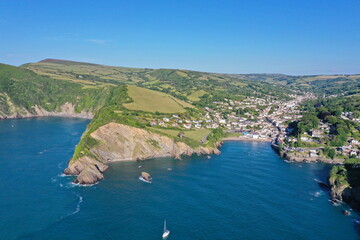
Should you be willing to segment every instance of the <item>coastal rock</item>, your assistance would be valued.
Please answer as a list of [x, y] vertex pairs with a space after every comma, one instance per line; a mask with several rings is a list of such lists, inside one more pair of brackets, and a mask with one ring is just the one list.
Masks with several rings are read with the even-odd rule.
[[310, 157], [308, 153], [309, 152], [303, 151], [305, 152], [292, 152], [280, 151], [280, 153], [279, 153], [281, 157], [289, 161], [298, 162], [321, 162], [331, 164], [340, 164], [344, 162], [344, 159], [340, 159], [336, 158], [332, 159], [319, 156], [315, 157]]
[[84, 156], [78, 159], [70, 160], [68, 166], [64, 171], [65, 174], [73, 175], [77, 175], [75, 182], [81, 184], [91, 184], [103, 178], [103, 172], [108, 168], [106, 164], [110, 162], [120, 161], [143, 160], [152, 158], [167, 157], [172, 157], [181, 160], [181, 156], [185, 155], [189, 156], [193, 154], [219, 154], [220, 152], [217, 148], [205, 147], [192, 148], [183, 142], [177, 142], [170, 138], [156, 133], [150, 132], [144, 129], [137, 128], [122, 124], [116, 123], [109, 123], [100, 127], [89, 135], [98, 142], [90, 150], [92, 157], [88, 156]]
[[179, 159], [182, 155], [203, 154], [210, 154], [219, 152], [216, 148], [202, 147], [195, 149], [192, 148], [183, 142], [176, 142], [172, 139], [168, 137], [142, 129], [116, 123], [109, 123], [99, 128], [94, 132], [90, 136], [98, 141], [98, 144], [93, 147], [91, 151], [94, 155], [98, 157], [101, 162], [121, 161], [132, 160], [142, 160], [151, 158], [168, 157], [173, 157]]
[[89, 111], [76, 112], [74, 103], [67, 102], [60, 107], [57, 111], [48, 111], [38, 105], [34, 105], [31, 112], [24, 108], [16, 106], [11, 100], [6, 93], [0, 93], [0, 97], [2, 97], [5, 99], [5, 103], [9, 109], [6, 113], [0, 111], [0, 119], [17, 119], [22, 118], [41, 117], [46, 116], [69, 117], [73, 117], [86, 118], [91, 119], [93, 116], [93, 112]]
[[101, 173], [107, 170], [108, 166], [92, 158], [87, 156], [83, 156], [75, 161], [71, 160], [69, 162], [68, 166], [64, 171], [65, 174], [70, 175], [77, 175], [81, 173], [87, 166], [92, 165], [97, 166], [97, 167]]
[[338, 202], [344, 201], [348, 204], [354, 209], [360, 211], [360, 178], [359, 180], [360, 168], [355, 164], [346, 164], [344, 165], [334, 166], [331, 171], [331, 175], [329, 180], [331, 187], [331, 196], [333, 201]]
[[96, 166], [98, 165], [89, 164], [80, 173], [77, 177], [74, 183], [81, 184], [93, 184], [104, 178], [102, 171]]

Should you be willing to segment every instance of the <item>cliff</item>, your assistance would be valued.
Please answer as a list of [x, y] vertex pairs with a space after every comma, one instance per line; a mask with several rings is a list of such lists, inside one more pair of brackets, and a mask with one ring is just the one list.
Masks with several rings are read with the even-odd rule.
[[331, 197], [334, 202], [341, 202], [343, 201], [350, 205], [353, 208], [360, 211], [360, 166], [357, 164], [347, 164], [335, 166], [331, 169], [329, 181], [331, 188]]
[[37, 105], [32, 106], [33, 111], [31, 112], [25, 108], [14, 105], [7, 94], [1, 93], [0, 97], [3, 97], [4, 101], [5, 101], [8, 108], [6, 113], [0, 110], [0, 119], [9, 119], [20, 118], [41, 117], [45, 116], [74, 117], [87, 118], [91, 119], [93, 116], [92, 112], [88, 111], [76, 112], [74, 104], [67, 102], [62, 105], [57, 111], [49, 111]]
[[63, 173], [71, 175], [77, 175], [75, 182], [81, 184], [92, 184], [102, 179], [104, 171], [108, 168], [107, 163], [117, 161], [128, 161], [143, 160], [152, 158], [167, 157], [172, 157], [180, 159], [182, 155], [203, 154], [220, 154], [219, 149], [210, 147], [199, 147], [194, 149], [183, 142], [177, 142], [173, 139], [156, 133], [150, 132], [144, 129], [137, 128], [122, 124], [112, 122], [102, 126], [90, 134], [90, 137], [96, 140], [96, 144], [88, 150], [91, 156], [82, 156], [77, 159], [73, 159], [69, 161], [68, 169], [67, 167]]

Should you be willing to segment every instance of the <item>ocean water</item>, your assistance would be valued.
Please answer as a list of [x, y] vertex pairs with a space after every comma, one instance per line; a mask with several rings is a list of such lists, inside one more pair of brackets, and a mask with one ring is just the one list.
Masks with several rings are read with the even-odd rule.
[[[325, 180], [329, 166], [323, 164], [287, 163], [277, 156], [268, 143], [244, 142], [227, 142], [221, 147], [222, 154], [209, 159], [205, 157], [189, 157], [182, 160], [166, 159], [149, 160], [139, 163], [133, 162], [113, 163], [100, 183], [90, 187], [82, 187], [71, 184], [73, 177], [66, 177], [61, 174], [89, 120], [58, 118], [38, 118], [40, 119], [0, 120], [0, 240], [23, 239], [56, 239], [62, 240], [71, 239], [122, 239], [161, 239], [164, 218], [171, 232], [169, 239], [340, 239], [359, 239], [359, 227], [353, 219], [358, 217], [353, 211], [351, 216], [344, 216], [341, 211], [348, 206], [334, 206], [330, 204], [327, 191], [319, 187], [315, 180]], [[141, 171], [146, 171], [152, 174], [154, 183], [150, 184], [139, 181], [138, 176]]]

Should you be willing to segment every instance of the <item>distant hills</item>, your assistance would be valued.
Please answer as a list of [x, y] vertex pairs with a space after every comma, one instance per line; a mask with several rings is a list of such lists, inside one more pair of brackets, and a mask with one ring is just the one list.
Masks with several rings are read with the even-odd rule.
[[[151, 101], [146, 105], [168, 112], [178, 111], [182, 112], [190, 106], [204, 107], [215, 101], [221, 101], [225, 98], [236, 100], [241, 100], [248, 96], [263, 98], [270, 97], [280, 99], [288, 99], [288, 93], [298, 90], [314, 92], [320, 94], [339, 94], [348, 95], [359, 94], [360, 84], [360, 75], [328, 75], [306, 76], [292, 76], [280, 74], [223, 74], [174, 69], [156, 69], [116, 67], [82, 62], [54, 59], [46, 59], [36, 63], [30, 63], [17, 67], [4, 64], [0, 64], [0, 117], [21, 115], [33, 113], [35, 105], [47, 111], [56, 111], [68, 101], [75, 106], [77, 112], [85, 111], [94, 112], [112, 100], [110, 96], [114, 93], [116, 86], [133, 86], [128, 93], [134, 93], [141, 102], [147, 99], [160, 101], [160, 99], [170, 104], [152, 105]], [[145, 111], [150, 109], [138, 107], [142, 105], [136, 101], [126, 105], [133, 109]], [[135, 96], [129, 96], [130, 100]]]
[[223, 74], [174, 69], [158, 69], [117, 67], [88, 63], [55, 59], [46, 59], [39, 62], [26, 64], [20, 67], [31, 70], [36, 73], [57, 79], [66, 80], [78, 83], [87, 88], [102, 87], [109, 85], [118, 85], [122, 84], [135, 85], [167, 93], [184, 100], [198, 101], [201, 96], [208, 94], [215, 98], [220, 95], [227, 95], [258, 96], [262, 97], [271, 96], [284, 97], [283, 91], [294, 90], [302, 90], [315, 92], [321, 94], [337, 94], [358, 89], [360, 85], [360, 74], [356, 75], [326, 75], [294, 76], [282, 74]]

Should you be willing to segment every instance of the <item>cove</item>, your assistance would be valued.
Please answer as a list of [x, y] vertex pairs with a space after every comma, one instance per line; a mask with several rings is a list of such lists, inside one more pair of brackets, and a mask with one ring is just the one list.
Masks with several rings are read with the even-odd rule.
[[[90, 187], [81, 187], [71, 184], [73, 178], [65, 177], [61, 174], [89, 121], [82, 119], [54, 118], [35, 118], [31, 119], [11, 120], [0, 120], [0, 187], [1, 191], [0, 204], [0, 239], [160, 239], [165, 217], [171, 232], [169, 239], [358, 239], [358, 225], [352, 220], [358, 216], [353, 211], [351, 216], [344, 216], [341, 212], [347, 205], [335, 207], [330, 204], [328, 193], [319, 187], [315, 180], [325, 180], [329, 169], [327, 164], [286, 163], [273, 151], [268, 143], [254, 142], [226, 142], [220, 149], [223, 154], [213, 156], [209, 159], [195, 156], [178, 160], [165, 158], [149, 160], [140, 163], [132, 162], [112, 163], [105, 175], [105, 179], [98, 184]], [[153, 184], [138, 181], [140, 171], [148, 171], [153, 177]]]

